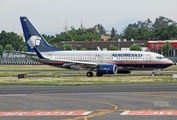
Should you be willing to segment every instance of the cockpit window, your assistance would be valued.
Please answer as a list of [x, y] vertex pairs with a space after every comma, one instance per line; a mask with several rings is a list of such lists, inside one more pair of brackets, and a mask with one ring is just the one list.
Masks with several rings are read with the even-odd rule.
[[158, 59], [164, 59], [166, 57], [160, 56], [155, 57]]

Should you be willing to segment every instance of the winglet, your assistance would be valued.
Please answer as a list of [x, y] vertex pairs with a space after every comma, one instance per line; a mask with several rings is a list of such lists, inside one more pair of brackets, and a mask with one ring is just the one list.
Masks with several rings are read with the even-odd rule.
[[38, 58], [43, 59], [45, 59], [38, 49], [37, 50], [36, 46], [33, 46], [33, 48], [36, 53], [38, 57]]

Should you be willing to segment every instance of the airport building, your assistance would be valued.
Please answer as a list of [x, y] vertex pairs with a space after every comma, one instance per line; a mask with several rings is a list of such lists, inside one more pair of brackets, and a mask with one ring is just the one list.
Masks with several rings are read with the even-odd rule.
[[102, 41], [104, 42], [96, 41], [92, 41], [80, 42], [76, 41], [66, 42], [61, 42], [57, 44], [59, 45], [57, 46], [62, 47], [62, 45], [67, 43], [68, 44], [72, 44], [74, 49], [79, 50], [83, 49], [81, 48], [86, 48], [88, 50], [96, 50], [98, 45], [102, 50], [108, 50], [111, 44], [112, 45], [113, 45], [119, 49], [117, 50], [124, 50], [128, 51], [131, 45], [134, 44], [141, 46], [142, 50], [144, 51], [148, 49], [148, 41], [127, 41], [123, 40], [125, 41]]
[[177, 48], [177, 40], [169, 40], [165, 41], [148, 41], [148, 46], [147, 46], [150, 51], [156, 52], [162, 54], [162, 46], [168, 41], [170, 43], [171, 47], [170, 51], [169, 52], [169, 53], [173, 53], [174, 56], [177, 56], [176, 52]]
[[118, 50], [130, 51], [128, 50], [130, 50], [130, 46], [134, 44], [140, 46], [141, 46], [142, 50], [145, 51], [149, 51], [156, 52], [162, 54], [162, 47], [167, 41], [169, 42], [171, 46], [171, 50], [168, 52], [176, 54], [174, 55], [177, 56], [176, 52], [177, 48], [177, 40], [173, 40], [159, 41], [129, 41], [123, 40], [125, 41], [106, 41], [102, 42], [92, 41], [80, 42], [76, 41], [75, 43], [75, 41], [67, 42], [61, 42], [57, 44], [59, 45], [57, 46], [62, 47], [62, 45], [67, 43], [68, 44], [72, 44], [74, 49], [79, 50], [83, 49], [81, 48], [86, 48], [88, 50], [96, 50], [98, 45], [102, 50], [104, 50], [109, 49], [110, 45], [113, 45], [118, 48]]

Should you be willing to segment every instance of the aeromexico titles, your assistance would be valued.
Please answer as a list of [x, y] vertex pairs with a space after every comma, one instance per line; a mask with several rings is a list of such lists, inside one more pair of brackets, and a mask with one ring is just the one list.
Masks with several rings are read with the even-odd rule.
[[[130, 73], [133, 70], [153, 70], [152, 75], [154, 75], [156, 70], [159, 70], [170, 66], [173, 65], [173, 62], [162, 55], [157, 53], [141, 51], [64, 51], [58, 48], [56, 48], [50, 45], [39, 33], [31, 23], [28, 19], [27, 17], [20, 17], [20, 19], [25, 38], [26, 43], [28, 51], [27, 53], [23, 53], [30, 57], [34, 60], [40, 62], [44, 64], [60, 67], [70, 69], [82, 69], [87, 70], [86, 75], [87, 77], [91, 77], [93, 76], [93, 72], [96, 72], [96, 76], [101, 76], [104, 74], [116, 74], [120, 72]], [[33, 53], [35, 52], [36, 54]]]

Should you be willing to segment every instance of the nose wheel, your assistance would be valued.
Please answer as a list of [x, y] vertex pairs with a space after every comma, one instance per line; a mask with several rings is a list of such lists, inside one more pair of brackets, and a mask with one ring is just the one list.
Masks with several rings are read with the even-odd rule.
[[87, 72], [86, 75], [88, 77], [92, 77], [93, 76], [93, 72]]
[[156, 69], [158, 70], [153, 70], [152, 74], [150, 75], [155, 76], [156, 74], [156, 73], [161, 71], [161, 69]]
[[151, 75], [154, 76], [155, 76], [155, 73], [153, 71]]

